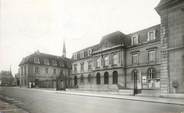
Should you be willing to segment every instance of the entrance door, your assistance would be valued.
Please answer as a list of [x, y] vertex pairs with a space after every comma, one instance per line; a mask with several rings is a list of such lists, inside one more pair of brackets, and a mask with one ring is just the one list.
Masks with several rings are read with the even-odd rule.
[[133, 71], [134, 83], [134, 95], [137, 94], [138, 94], [137, 82], [138, 78], [137, 70], [135, 70]]
[[77, 86], [77, 76], [75, 76], [74, 79], [74, 86]]

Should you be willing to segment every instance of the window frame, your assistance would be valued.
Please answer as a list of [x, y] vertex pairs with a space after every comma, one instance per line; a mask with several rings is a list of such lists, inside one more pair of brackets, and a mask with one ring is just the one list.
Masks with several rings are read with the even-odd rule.
[[37, 65], [35, 68], [35, 73], [37, 73], [38, 75], [39, 71], [39, 67]]
[[45, 73], [48, 74], [49, 72], [49, 68], [45, 68]]
[[108, 55], [104, 57], [104, 66], [107, 66], [105, 67], [109, 66], [110, 62], [109, 64], [110, 59], [109, 61], [109, 56]]
[[[119, 62], [119, 57], [117, 53], [116, 54], [113, 54], [113, 56], [112, 56], [112, 63], [113, 65], [118, 65]], [[117, 56], [115, 57], [115, 56]], [[116, 57], [118, 57], [116, 58]], [[116, 61], [116, 62], [115, 61]]]
[[101, 58], [100, 57], [96, 59], [96, 67], [99, 68], [101, 64]]
[[[149, 50], [148, 53], [148, 63], [156, 62], [156, 50]], [[153, 53], [154, 53], [154, 54], [153, 55]]]
[[53, 74], [56, 75], [56, 69], [54, 67], [53, 72]]
[[88, 61], [88, 70], [92, 70], [92, 61]]
[[49, 65], [50, 63], [49, 64], [49, 59], [44, 59], [44, 61], [43, 61], [45, 65]]
[[[132, 63], [134, 66], [135, 64], [139, 64], [139, 53], [134, 53], [134, 54], [132, 54]], [[136, 60], [135, 59], [134, 57], [136, 56]], [[135, 62], [136, 61], [136, 62]]]
[[73, 64], [74, 70], [72, 71], [77, 72], [77, 64]]
[[[147, 41], [149, 42], [150, 41], [154, 41], [156, 38], [156, 30], [152, 30], [148, 32], [147, 35]], [[153, 35], [150, 35], [151, 34]]]
[[80, 68], [81, 72], [84, 72], [84, 62], [81, 62], [80, 64]]
[[134, 34], [133, 36], [132, 34], [131, 41], [132, 45], [138, 45], [139, 43], [139, 35], [138, 34]]
[[34, 63], [39, 64], [40, 64], [40, 60], [39, 57], [34, 57]]

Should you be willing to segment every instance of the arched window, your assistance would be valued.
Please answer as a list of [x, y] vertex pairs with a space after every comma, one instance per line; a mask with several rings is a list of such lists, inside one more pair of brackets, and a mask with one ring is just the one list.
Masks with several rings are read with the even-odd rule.
[[156, 77], [156, 70], [153, 68], [149, 68], [147, 72], [147, 79], [149, 80], [157, 78]]
[[91, 83], [91, 74], [89, 74], [88, 77], [88, 82]]
[[81, 84], [82, 83], [84, 82], [84, 78], [83, 75], [81, 75], [80, 80]]
[[97, 84], [101, 84], [101, 80], [100, 73], [97, 73], [96, 78], [96, 82]]
[[75, 76], [74, 79], [74, 84], [76, 87], [77, 83], [77, 76]]
[[118, 82], [118, 73], [119, 72], [115, 71], [113, 73], [113, 84], [117, 84]]
[[105, 72], [104, 75], [104, 84], [109, 84], [109, 76], [108, 72]]

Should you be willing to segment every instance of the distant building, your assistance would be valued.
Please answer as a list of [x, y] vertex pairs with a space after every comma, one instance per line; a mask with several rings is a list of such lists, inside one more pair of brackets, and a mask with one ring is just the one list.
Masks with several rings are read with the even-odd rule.
[[11, 71], [1, 71], [0, 74], [0, 85], [3, 86], [12, 86], [14, 81], [14, 79], [12, 75]]
[[62, 89], [68, 87], [70, 87], [69, 78], [69, 76], [71, 72], [71, 62], [69, 58], [63, 57], [47, 54], [46, 54], [38, 51], [22, 59], [21, 63], [19, 64], [20, 68], [20, 82], [21, 86], [26, 86], [27, 88], [30, 84], [34, 87], [47, 88], [55, 88]]
[[160, 95], [163, 95], [171, 93], [184, 93], [184, 20], [184, 0], [162, 0], [156, 8], [157, 11], [161, 17], [161, 24], [153, 26], [149, 28], [126, 35], [118, 31], [110, 34], [103, 37], [100, 43], [91, 47], [86, 48], [77, 52], [73, 53], [72, 60], [73, 58], [72, 67], [72, 85], [80, 89], [89, 90], [112, 90], [129, 89], [134, 90], [134, 94], [140, 93]]

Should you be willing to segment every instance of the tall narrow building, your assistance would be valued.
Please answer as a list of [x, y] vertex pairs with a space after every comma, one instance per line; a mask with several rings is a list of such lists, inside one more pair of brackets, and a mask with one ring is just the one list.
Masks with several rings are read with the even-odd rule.
[[66, 52], [65, 41], [63, 41], [63, 46], [62, 57], [66, 57]]

